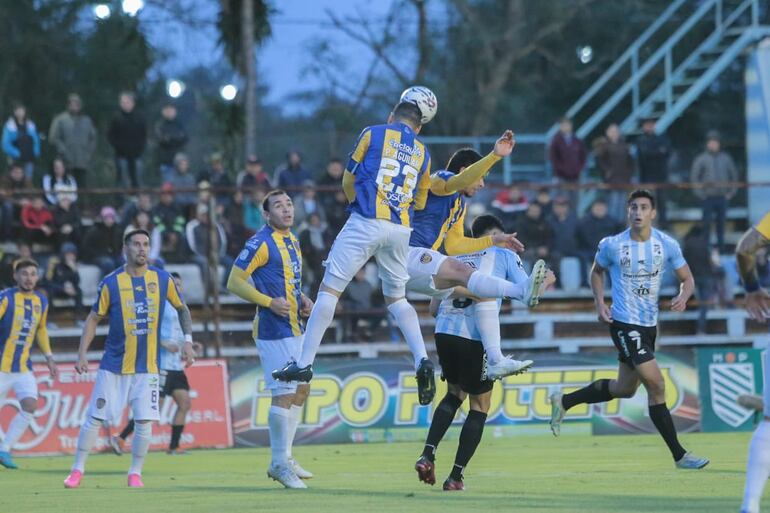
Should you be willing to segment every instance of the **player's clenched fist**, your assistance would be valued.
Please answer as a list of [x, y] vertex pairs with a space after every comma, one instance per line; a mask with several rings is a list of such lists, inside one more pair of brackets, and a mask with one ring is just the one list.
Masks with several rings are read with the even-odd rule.
[[88, 370], [88, 363], [87, 359], [85, 355], [79, 355], [78, 361], [75, 365], [75, 369], [78, 374], [83, 374], [87, 372]]
[[598, 315], [599, 320], [609, 324], [612, 323], [612, 317], [610, 308], [604, 303], [600, 303], [602, 304], [597, 305], [597, 309]]
[[279, 316], [288, 317], [290, 314], [291, 309], [290, 304], [285, 298], [277, 297], [273, 298], [270, 304], [270, 310]]

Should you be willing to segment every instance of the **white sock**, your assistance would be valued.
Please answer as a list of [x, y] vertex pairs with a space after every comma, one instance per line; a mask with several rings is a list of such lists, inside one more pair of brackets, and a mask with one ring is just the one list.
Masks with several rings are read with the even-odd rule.
[[289, 409], [283, 408], [275, 405], [271, 405], [268, 417], [268, 421], [271, 451], [272, 458], [271, 465], [286, 464], [289, 444], [288, 438], [291, 420], [291, 414]]
[[521, 284], [517, 284], [492, 276], [484, 274], [476, 270], [470, 277], [467, 284], [467, 288], [476, 296], [483, 298], [510, 298], [518, 300], [523, 299], [526, 293], [526, 286]]
[[759, 513], [760, 509], [760, 502], [766, 482], [770, 474], [770, 421], [763, 420], [756, 429], [750, 442], [747, 466], [744, 497], [741, 511], [747, 513]]
[[476, 303], [475, 308], [475, 317], [476, 323], [489, 364], [494, 364], [503, 359], [503, 355], [501, 351], [501, 334], [499, 318], [499, 311], [497, 301], [484, 301]]
[[22, 410], [20, 410], [14, 417], [9, 426], [4, 439], [0, 447], [0, 452], [10, 452], [13, 446], [27, 428], [33, 418], [33, 414]]
[[407, 344], [414, 358], [415, 365], [415, 369], [417, 369], [421, 360], [427, 357], [424, 340], [420, 328], [419, 319], [415, 310], [407, 301], [405, 297], [387, 306], [388, 310], [393, 316], [397, 324], [404, 336]]
[[287, 449], [286, 453], [287, 459], [292, 459], [292, 449], [294, 440], [300, 421], [301, 413], [303, 409], [303, 406], [292, 405], [289, 410], [289, 425], [287, 439]]
[[152, 422], [135, 422], [134, 434], [131, 445], [132, 459], [128, 474], [137, 474], [141, 475], [145, 457], [149, 449], [152, 433]]
[[102, 421], [89, 416], [81, 427], [78, 438], [75, 459], [72, 469], [84, 472], [85, 462], [90, 451], [96, 443], [101, 425]]
[[317, 351], [325, 332], [333, 320], [335, 310], [339, 298], [333, 294], [323, 291], [318, 293], [317, 298], [308, 320], [304, 336], [301, 356], [297, 362], [298, 367], [302, 368], [313, 363]]

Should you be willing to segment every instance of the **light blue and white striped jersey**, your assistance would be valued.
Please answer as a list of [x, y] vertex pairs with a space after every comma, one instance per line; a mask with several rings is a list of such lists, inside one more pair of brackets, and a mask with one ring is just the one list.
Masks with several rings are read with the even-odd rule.
[[632, 240], [629, 228], [622, 233], [601, 239], [595, 259], [598, 265], [609, 271], [612, 287], [612, 304], [611, 311], [613, 319], [625, 323], [648, 327], [656, 326], [658, 321], [660, 284], [665, 270], [664, 265], [668, 265], [674, 270], [683, 267], [686, 263], [678, 242], [666, 234], [656, 229], [652, 229], [650, 240], [639, 242]]
[[181, 371], [185, 369], [181, 357], [181, 348], [184, 343], [184, 334], [181, 327], [177, 310], [169, 302], [164, 309], [163, 319], [161, 324], [160, 339], [163, 343], [170, 342], [176, 343], [179, 346], [180, 350], [174, 353], [170, 352], [160, 345], [160, 369], [168, 371]]
[[[497, 247], [490, 247], [483, 251], [454, 257], [474, 269], [486, 275], [494, 276], [515, 283], [522, 283], [527, 280], [528, 276], [518, 255], [510, 250]], [[474, 303], [466, 299], [446, 299], [441, 302], [436, 320], [435, 333], [442, 333], [480, 342], [481, 338], [476, 325]], [[502, 303], [502, 299], [497, 300], [498, 310]]]

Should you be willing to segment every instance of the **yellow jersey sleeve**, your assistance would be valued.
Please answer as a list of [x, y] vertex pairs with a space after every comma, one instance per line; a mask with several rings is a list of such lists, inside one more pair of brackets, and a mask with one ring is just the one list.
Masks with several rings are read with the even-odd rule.
[[109, 287], [103, 282], [100, 290], [99, 297], [97, 304], [96, 314], [102, 317], [107, 316], [109, 312], [110, 302], [110, 298]]
[[269, 252], [267, 244], [264, 242], [262, 242], [257, 250], [254, 254], [249, 264], [245, 269], [245, 273], [249, 276], [257, 269], [267, 264], [269, 257]]
[[426, 168], [418, 183], [414, 198], [415, 210], [423, 210], [426, 206], [428, 194], [431, 187], [430, 164], [429, 160]]
[[47, 317], [49, 309], [47, 305], [42, 313], [37, 330], [36, 339], [38, 345], [43, 354], [48, 355], [52, 354], [51, 346], [49, 336], [47, 329]]
[[227, 285], [227, 289], [234, 294], [243, 299], [258, 306], [268, 308], [272, 302], [272, 298], [260, 292], [249, 282], [251, 274], [247, 274], [244, 270], [234, 266], [231, 271]]
[[486, 176], [494, 164], [498, 162], [502, 158], [491, 152], [489, 154], [478, 161], [462, 170], [462, 171], [449, 179], [445, 180], [435, 175], [431, 179], [431, 192], [439, 196], [445, 196], [453, 194], [468, 187]]
[[355, 187], [355, 175], [349, 171], [345, 170], [342, 180], [342, 187], [346, 197], [349, 203], [355, 201], [356, 194]]
[[456, 222], [451, 226], [446, 235], [444, 243], [444, 247], [446, 254], [451, 256], [456, 255], [474, 253], [488, 248], [492, 246], [492, 237], [488, 235], [480, 238], [466, 237], [464, 232], [465, 210]]
[[350, 160], [347, 167], [348, 172], [355, 173], [355, 167], [362, 162], [370, 145], [371, 139], [371, 128], [366, 128], [359, 137], [359, 138], [353, 151], [350, 155]]
[[0, 318], [2, 318], [5, 314], [7, 310], [9, 301], [7, 296], [3, 296], [2, 300], [0, 302]]
[[770, 210], [763, 217], [755, 227], [755, 228], [761, 235], [767, 239], [770, 239]]
[[173, 279], [169, 274], [168, 278], [167, 299], [171, 304], [174, 308], [178, 309], [183, 307], [184, 303]]

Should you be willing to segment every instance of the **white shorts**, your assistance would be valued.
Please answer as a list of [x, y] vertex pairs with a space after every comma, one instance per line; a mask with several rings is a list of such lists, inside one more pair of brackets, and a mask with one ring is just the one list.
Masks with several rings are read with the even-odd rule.
[[129, 406], [133, 419], [155, 421], [159, 420], [159, 411], [160, 379], [158, 374], [118, 374], [99, 368], [89, 404], [87, 415], [98, 419], [107, 421], [110, 425], [116, 425], [120, 422], [124, 407]]
[[34, 373], [30, 372], [17, 373], [0, 372], [0, 397], [3, 397], [9, 390], [13, 389], [15, 396], [18, 401], [28, 398], [33, 398], [37, 399], [38, 395], [38, 390]]
[[409, 247], [407, 268], [409, 275], [409, 280], [407, 284], [407, 289], [412, 292], [415, 292], [442, 299], [448, 298], [452, 293], [455, 288], [443, 289], [440, 290], [436, 288], [434, 278], [438, 273], [439, 269], [442, 264], [448, 257], [440, 252], [425, 248], [413, 247]]
[[274, 379], [271, 374], [273, 370], [281, 369], [291, 360], [297, 360], [300, 356], [302, 348], [303, 336], [297, 336], [280, 339], [270, 340], [255, 340], [264, 374], [265, 389], [270, 390], [273, 396], [292, 394], [296, 392], [298, 381], [286, 382]]
[[412, 229], [383, 220], [366, 218], [353, 212], [335, 240], [324, 264], [326, 270], [323, 280], [324, 285], [338, 291], [343, 291], [356, 274], [367, 262], [371, 257], [375, 258], [378, 265], [379, 276], [382, 282], [382, 289], [385, 296], [397, 298], [405, 296], [406, 283], [409, 279], [407, 268], [408, 245]]

